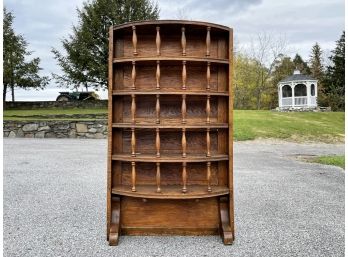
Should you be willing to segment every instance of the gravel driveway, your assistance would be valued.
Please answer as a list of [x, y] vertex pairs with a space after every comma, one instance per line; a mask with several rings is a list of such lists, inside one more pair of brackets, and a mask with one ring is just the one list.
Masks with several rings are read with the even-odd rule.
[[344, 256], [344, 172], [341, 168], [302, 162], [296, 159], [296, 155], [344, 154], [344, 145], [310, 144], [301, 144], [264, 141], [235, 142], [235, 206], [236, 240], [232, 246], [224, 246], [219, 236], [198, 237], [121, 237], [119, 247], [109, 247], [105, 237], [106, 171], [106, 140], [42, 139], [4, 139], [4, 256], [45, 256], [179, 256], [262, 256], [266, 257], [277, 256]]

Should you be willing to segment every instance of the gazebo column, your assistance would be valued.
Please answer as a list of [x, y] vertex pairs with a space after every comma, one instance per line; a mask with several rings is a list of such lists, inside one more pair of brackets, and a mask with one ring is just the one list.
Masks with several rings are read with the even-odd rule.
[[283, 85], [279, 85], [278, 88], [278, 94], [279, 98], [278, 96], [279, 102], [279, 108], [282, 108], [282, 95], [283, 97], [282, 91]]
[[311, 98], [311, 94], [310, 90], [311, 91], [310, 87], [311, 87], [309, 82], [307, 80], [305, 84], [306, 85], [307, 97], [307, 106], [309, 109], [310, 105], [311, 101], [310, 102]]
[[294, 89], [295, 86], [293, 82], [291, 82], [292, 96], [292, 108], [294, 108], [295, 104], [295, 99], [294, 96], [295, 98]]

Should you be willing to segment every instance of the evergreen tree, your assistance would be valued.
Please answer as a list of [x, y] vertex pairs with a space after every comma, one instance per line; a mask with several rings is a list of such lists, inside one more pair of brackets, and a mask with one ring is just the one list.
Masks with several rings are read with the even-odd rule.
[[325, 99], [325, 94], [323, 90], [323, 79], [324, 71], [322, 53], [323, 53], [318, 43], [314, 43], [316, 44], [312, 47], [310, 58], [310, 69], [312, 77], [318, 80], [318, 102], [319, 106], [324, 105], [326, 100]]
[[332, 107], [332, 110], [340, 110], [344, 111], [345, 105], [344, 97], [345, 93], [345, 31], [343, 33], [338, 41], [336, 41], [336, 48], [332, 51], [333, 55], [328, 58], [333, 62], [327, 69], [324, 81], [324, 91], [326, 95], [328, 105]]
[[55, 49], [51, 49], [62, 70], [63, 75], [52, 74], [58, 84], [75, 87], [84, 86], [88, 91], [88, 87], [92, 86], [97, 89], [98, 87], [107, 88], [108, 67], [108, 32], [110, 26], [132, 21], [145, 20], [153, 20], [158, 19], [159, 13], [157, 5], [153, 5], [149, 0], [92, 0], [94, 1], [84, 3], [82, 9], [77, 11], [79, 20], [78, 25], [73, 27], [73, 32], [67, 39], [63, 39], [62, 42], [66, 55]]
[[297, 69], [302, 73], [300, 74], [305, 74], [309, 75], [310, 74], [310, 70], [307, 64], [302, 58], [299, 54], [296, 54], [293, 60], [293, 62], [295, 65], [296, 69]]
[[14, 18], [13, 14], [4, 8], [3, 11], [3, 40], [4, 44], [3, 53], [3, 101], [6, 101], [7, 91], [10, 87], [13, 101], [15, 100], [14, 90], [16, 86], [25, 89], [43, 89], [48, 83], [48, 77], [42, 77], [38, 74], [41, 69], [39, 66], [40, 62], [40, 58], [35, 58], [28, 62], [25, 61], [26, 57], [31, 55], [32, 52], [26, 50], [28, 44], [25, 40], [22, 35], [16, 35], [12, 27]]

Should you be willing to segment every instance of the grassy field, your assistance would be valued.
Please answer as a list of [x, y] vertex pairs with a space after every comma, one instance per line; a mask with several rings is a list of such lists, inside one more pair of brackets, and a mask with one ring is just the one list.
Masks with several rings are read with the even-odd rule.
[[319, 156], [308, 160], [311, 162], [319, 163], [328, 165], [332, 165], [340, 167], [344, 169], [345, 169], [345, 156]]
[[[319, 113], [309, 112], [299, 112], [283, 113], [267, 111], [243, 110], [234, 110], [234, 140], [240, 141], [245, 140], [252, 140], [260, 138], [273, 138], [300, 142], [307, 141], [315, 141], [331, 143], [338, 142], [344, 142], [344, 112], [323, 112]], [[27, 110], [4, 110], [4, 120], [27, 120], [34, 119], [29, 116], [42, 115], [43, 120], [45, 119], [44, 115], [53, 115], [92, 114], [103, 114], [107, 113], [107, 109], [49, 109]], [[60, 117], [54, 120], [65, 120]]]
[[236, 110], [234, 113], [234, 136], [235, 140], [251, 140], [259, 138], [275, 138], [301, 142], [306, 141], [315, 141], [331, 143], [336, 142], [344, 142], [344, 112], [322, 112], [318, 113], [312, 112], [297, 112], [285, 113], [266, 111], [242, 110]]
[[75, 114], [100, 114], [107, 113], [107, 109], [101, 109], [103, 108], [95, 109], [82, 109], [74, 108], [72, 109], [46, 109], [26, 110], [5, 110], [4, 113], [4, 117], [6, 117], [10, 118], [14, 116], [23, 116], [23, 118], [28, 117], [26, 116], [41, 115], [59, 115], [64, 114], [68, 115]]

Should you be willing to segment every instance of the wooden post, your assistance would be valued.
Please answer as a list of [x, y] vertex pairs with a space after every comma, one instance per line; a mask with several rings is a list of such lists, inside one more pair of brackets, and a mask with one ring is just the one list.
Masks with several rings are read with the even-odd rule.
[[155, 107], [156, 111], [156, 123], [159, 124], [160, 122], [160, 96], [158, 93], [156, 96], [156, 109]]
[[137, 51], [137, 39], [136, 30], [136, 26], [132, 26], [133, 34], [132, 38], [133, 48], [133, 55], [137, 55], [138, 54]]
[[135, 65], [135, 61], [132, 61], [132, 71], [131, 75], [132, 83], [132, 90], [135, 90], [136, 88], [135, 84], [136, 78], [136, 72]]
[[186, 130], [184, 127], [182, 130], [182, 157], [185, 158], [186, 158], [186, 151], [187, 147], [186, 136]]
[[131, 96], [132, 100], [131, 105], [131, 116], [132, 122], [134, 125], [135, 121], [136, 107], [135, 94], [132, 94]]
[[131, 162], [132, 170], [131, 174], [132, 186], [132, 192], [136, 192], [136, 186], [135, 188], [136, 180], [136, 175], [135, 162]]
[[207, 162], [207, 181], [208, 187], [207, 191], [210, 192], [212, 192], [211, 183], [211, 162], [209, 162], [211, 161]]
[[131, 128], [131, 156], [134, 157], [136, 156], [135, 149], [136, 149], [136, 145], [135, 130], [134, 128], [135, 127]]
[[160, 47], [161, 43], [160, 34], [160, 27], [158, 26], [156, 26], [156, 32], [157, 30], [156, 35], [156, 44], [157, 52], [157, 56], [160, 56]]
[[210, 131], [210, 128], [207, 128], [206, 137], [207, 147], [207, 151], [206, 156], [209, 157], [211, 156], [210, 147], [211, 149]]
[[160, 156], [160, 139], [159, 128], [156, 128], [156, 157], [159, 158]]
[[210, 95], [207, 96], [206, 111], [207, 118], [206, 121], [209, 125], [210, 123], [210, 117], [211, 113], [210, 102]]
[[157, 188], [156, 192], [159, 193], [161, 192], [160, 183], [160, 164], [158, 161], [156, 164], [157, 168], [156, 175], [156, 182]]
[[182, 172], [183, 184], [182, 192], [185, 193], [187, 192], [187, 173], [186, 166], [186, 162], [183, 162], [183, 168]]
[[157, 60], [156, 76], [156, 89], [159, 90], [160, 88], [160, 61]]
[[186, 124], [186, 116], [187, 112], [186, 101], [186, 95], [182, 95], [182, 109], [181, 107], [182, 111], [181, 109], [182, 113], [182, 124]]
[[207, 29], [206, 44], [206, 56], [210, 56], [210, 48], [211, 42], [210, 33], [211, 27], [208, 26]]
[[186, 61], [183, 61], [182, 77], [182, 89], [185, 90], [186, 90], [186, 82], [187, 78], [186, 67]]
[[185, 27], [182, 27], [181, 31], [182, 31], [181, 43], [182, 47], [182, 55], [185, 56], [186, 56], [186, 40], [185, 31]]
[[211, 78], [210, 67], [210, 62], [207, 62], [207, 85], [206, 90], [209, 91], [210, 91], [210, 82]]

